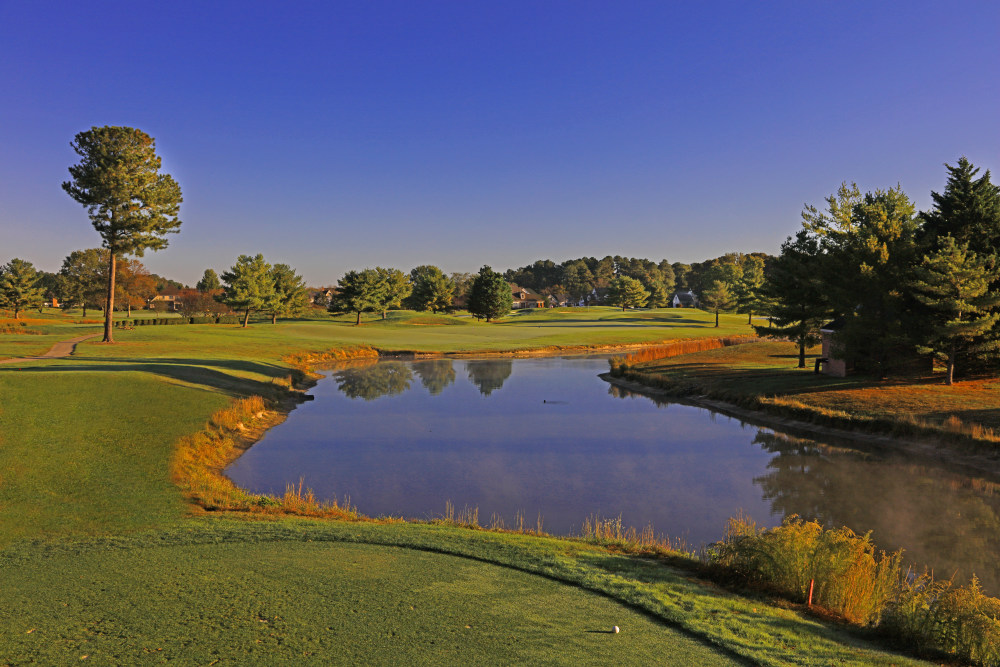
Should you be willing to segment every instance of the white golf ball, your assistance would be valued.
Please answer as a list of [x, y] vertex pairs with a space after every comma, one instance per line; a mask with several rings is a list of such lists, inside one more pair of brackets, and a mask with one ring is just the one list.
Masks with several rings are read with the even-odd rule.
[[619, 626], [614, 626], [613, 628], [613, 632], [617, 634], [618, 632], [619, 634], [620, 630]]

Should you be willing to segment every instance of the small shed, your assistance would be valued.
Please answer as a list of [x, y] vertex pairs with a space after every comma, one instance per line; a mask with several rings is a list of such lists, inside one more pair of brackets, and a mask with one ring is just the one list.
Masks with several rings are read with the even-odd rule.
[[837, 331], [843, 328], [845, 322], [844, 318], [837, 318], [823, 325], [820, 330], [822, 347], [821, 358], [816, 361], [821, 373], [837, 377], [844, 377], [854, 372], [854, 361], [840, 358], [835, 351], [834, 337]]

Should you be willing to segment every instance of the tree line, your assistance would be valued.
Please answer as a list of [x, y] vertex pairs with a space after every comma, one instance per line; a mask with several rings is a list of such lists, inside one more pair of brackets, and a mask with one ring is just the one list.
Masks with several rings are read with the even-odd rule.
[[933, 208], [920, 213], [900, 187], [862, 193], [856, 184], [843, 184], [822, 209], [809, 205], [802, 212], [802, 228], [782, 245], [780, 255], [771, 263], [762, 293], [775, 327], [756, 327], [759, 334], [793, 339], [799, 346], [799, 365], [803, 367], [805, 346], [818, 342], [821, 325], [833, 320], [836, 355], [854, 362], [857, 369], [884, 377], [908, 368], [913, 360], [932, 355], [946, 364], [948, 385], [958, 376], [996, 368], [1000, 346], [1000, 188], [991, 183], [989, 171], [977, 178], [980, 170], [962, 156], [955, 166], [946, 165], [947, 179], [943, 193], [932, 192]]

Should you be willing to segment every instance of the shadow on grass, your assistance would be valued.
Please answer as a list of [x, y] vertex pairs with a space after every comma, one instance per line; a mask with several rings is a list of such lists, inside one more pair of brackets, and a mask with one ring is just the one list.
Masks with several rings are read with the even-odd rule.
[[[101, 363], [87, 364], [63, 364], [21, 368], [20, 373], [62, 373], [83, 372], [94, 373], [135, 372], [146, 373], [201, 387], [204, 391], [214, 391], [237, 397], [252, 395], [272, 396], [277, 386], [270, 381], [289, 375], [288, 369], [276, 365], [236, 360], [184, 359], [161, 359], [154, 361], [146, 360], [138, 361], [101, 359]], [[262, 380], [234, 375], [233, 372], [259, 374], [271, 379]]]

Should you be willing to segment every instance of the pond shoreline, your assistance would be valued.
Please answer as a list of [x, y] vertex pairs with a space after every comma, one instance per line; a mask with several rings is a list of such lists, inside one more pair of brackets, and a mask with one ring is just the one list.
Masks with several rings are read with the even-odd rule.
[[928, 437], [903, 439], [862, 430], [850, 430], [812, 423], [745, 407], [706, 396], [678, 396], [669, 391], [624, 378], [614, 376], [609, 372], [598, 375], [601, 379], [612, 385], [657, 401], [684, 404], [707, 409], [758, 426], [776, 429], [794, 435], [811, 438], [816, 436], [876, 451], [912, 455], [922, 460], [945, 466], [954, 471], [964, 474], [982, 476], [993, 482], [1000, 483], [1000, 472], [997, 460], [981, 453], [959, 451], [942, 440]]

